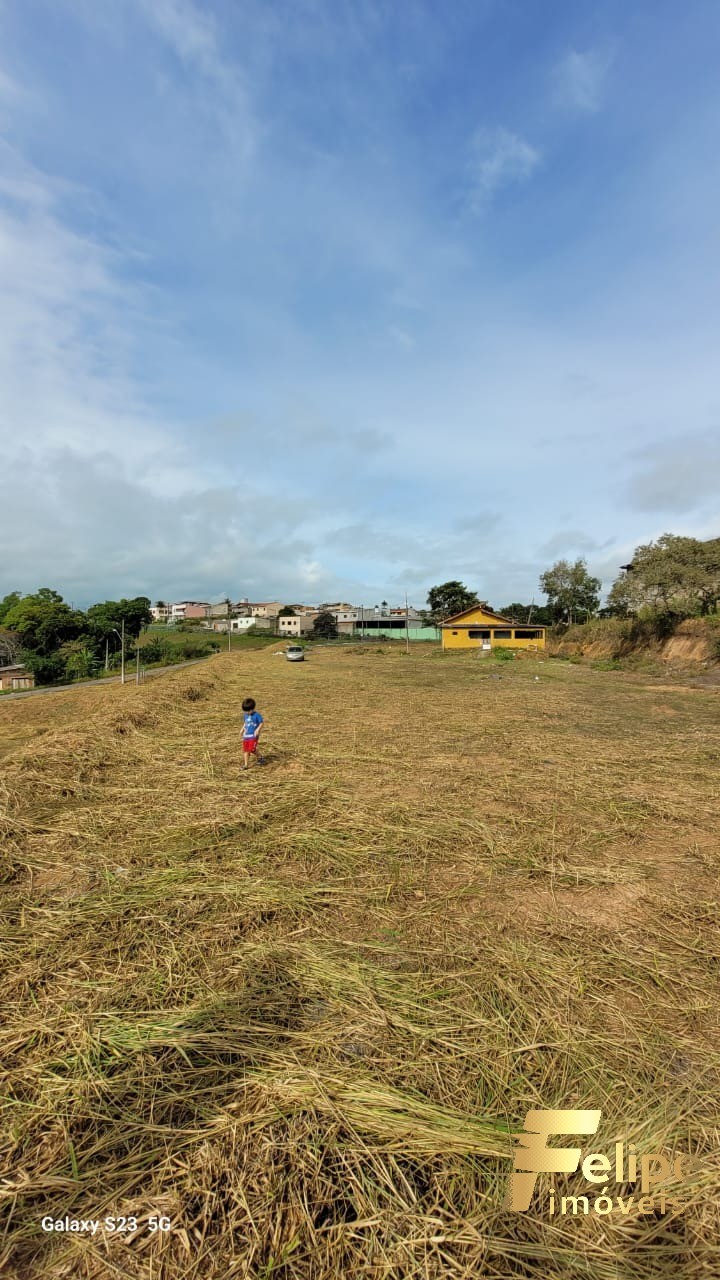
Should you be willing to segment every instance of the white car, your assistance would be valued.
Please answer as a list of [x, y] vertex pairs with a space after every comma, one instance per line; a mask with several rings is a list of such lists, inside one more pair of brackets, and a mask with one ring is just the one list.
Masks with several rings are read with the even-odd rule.
[[286, 651], [286, 659], [291, 662], [304, 661], [304, 650], [302, 646], [298, 645], [290, 645]]

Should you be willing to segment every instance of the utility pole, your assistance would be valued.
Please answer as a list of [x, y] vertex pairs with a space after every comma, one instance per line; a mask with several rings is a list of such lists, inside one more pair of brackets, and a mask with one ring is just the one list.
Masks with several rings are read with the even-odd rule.
[[125, 621], [123, 617], [121, 624], [121, 684], [125, 684]]
[[407, 590], [405, 593], [405, 620], [406, 642], [406, 653], [409, 653], [409, 626], [408, 601]]
[[229, 654], [231, 651], [231, 605], [229, 595], [226, 596], [227, 616], [228, 649]]
[[136, 684], [140, 684], [140, 659], [139, 644], [136, 647]]
[[122, 631], [118, 631], [116, 627], [111, 629], [115, 632], [121, 640], [121, 684], [125, 684], [125, 647], [124, 643], [125, 623], [124, 618], [121, 623]]
[[104, 668], [107, 672], [109, 665], [109, 640], [106, 635], [105, 656], [105, 661]]

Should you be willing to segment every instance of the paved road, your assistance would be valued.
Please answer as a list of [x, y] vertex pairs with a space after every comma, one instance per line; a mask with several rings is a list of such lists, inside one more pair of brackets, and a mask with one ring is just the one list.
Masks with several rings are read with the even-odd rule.
[[[0, 699], [0, 705], [9, 700], [24, 698], [64, 691], [77, 689], [82, 687], [107, 685], [113, 683], [120, 683], [121, 676], [113, 676], [92, 680], [77, 681], [63, 685], [43, 686], [30, 690], [1, 694]], [[209, 659], [205, 657], [147, 670], [144, 678], [160, 675], [170, 671], [175, 671], [188, 666], [207, 661]], [[134, 667], [132, 671], [126, 670], [125, 684], [135, 683], [135, 672]]]

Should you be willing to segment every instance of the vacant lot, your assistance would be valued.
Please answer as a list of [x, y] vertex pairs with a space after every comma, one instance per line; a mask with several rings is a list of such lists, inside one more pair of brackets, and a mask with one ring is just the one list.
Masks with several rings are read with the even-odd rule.
[[[270, 650], [224, 655], [145, 685], [78, 690], [0, 708], [0, 834], [3, 850], [3, 1027], [0, 1038], [5, 1104], [0, 1176], [5, 1235], [0, 1236], [0, 1266], [21, 1277], [305, 1280], [500, 1277], [607, 1280], [720, 1275], [719, 793], [720, 693], [550, 661], [489, 662], [419, 647], [406, 656], [401, 650], [317, 648], [306, 664], [288, 664]], [[548, 1217], [547, 1176], [527, 1214], [502, 1208], [513, 1135], [530, 1107], [602, 1108], [601, 1128], [589, 1149], [607, 1151], [624, 1134], [642, 1150], [691, 1150], [701, 1157], [678, 1208], [663, 1216]], [[268, 766], [240, 776], [239, 701], [249, 692], [266, 716]], [[42, 1217], [84, 1219], [133, 1214], [141, 1226], [135, 1236], [43, 1233]], [[168, 1215], [171, 1231], [149, 1233], [149, 1214]]]

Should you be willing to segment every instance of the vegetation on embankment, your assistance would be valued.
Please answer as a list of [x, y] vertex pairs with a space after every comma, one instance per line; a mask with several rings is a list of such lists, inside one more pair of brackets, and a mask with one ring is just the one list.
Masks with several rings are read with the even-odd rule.
[[690, 667], [720, 662], [720, 615], [679, 619], [666, 612], [635, 618], [613, 618], [593, 619], [549, 636], [549, 651], [553, 656], [625, 660], [636, 658], [647, 658]]

